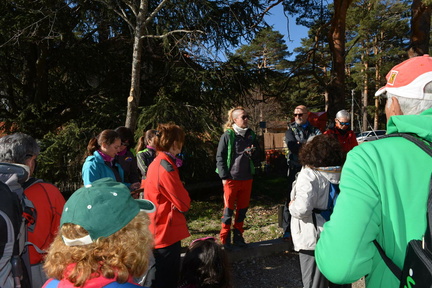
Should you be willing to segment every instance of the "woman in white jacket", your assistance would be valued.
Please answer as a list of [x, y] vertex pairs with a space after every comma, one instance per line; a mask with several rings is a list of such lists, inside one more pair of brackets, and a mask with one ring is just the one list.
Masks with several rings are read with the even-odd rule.
[[334, 137], [327, 135], [318, 135], [309, 141], [299, 152], [299, 157], [302, 167], [293, 186], [289, 208], [291, 215], [291, 226], [292, 238], [294, 245], [294, 249], [299, 252], [300, 265], [302, 276], [303, 288], [316, 288], [329, 287], [329, 281], [321, 274], [316, 265], [314, 254], [315, 247], [324, 223], [331, 213], [333, 205], [337, 196], [333, 193], [338, 192], [338, 187], [341, 170], [345, 157], [339, 142]]

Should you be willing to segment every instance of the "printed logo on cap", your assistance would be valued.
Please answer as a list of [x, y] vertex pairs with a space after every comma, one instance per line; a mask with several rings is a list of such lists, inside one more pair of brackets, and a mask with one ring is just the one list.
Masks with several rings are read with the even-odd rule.
[[388, 80], [387, 84], [391, 85], [395, 85], [394, 84], [396, 80], [396, 77], [398, 73], [398, 71], [391, 71], [391, 73], [388, 79]]

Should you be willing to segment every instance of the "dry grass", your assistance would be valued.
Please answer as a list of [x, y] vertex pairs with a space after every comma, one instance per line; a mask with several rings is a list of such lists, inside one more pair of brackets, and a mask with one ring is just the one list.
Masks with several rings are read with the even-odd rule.
[[[282, 229], [278, 227], [278, 207], [285, 202], [287, 181], [284, 176], [272, 175], [255, 177], [250, 205], [245, 222], [245, 240], [249, 243], [275, 239], [282, 236]], [[294, 288], [301, 287], [301, 281], [297, 253], [286, 252], [279, 255], [274, 255], [264, 258], [241, 261], [233, 266], [234, 287], [272, 287]], [[218, 238], [223, 207], [222, 186], [214, 186], [190, 191], [192, 200], [191, 209], [186, 215], [191, 236], [182, 241], [182, 246], [187, 247], [192, 240], [203, 237], [210, 236]], [[352, 288], [365, 288], [363, 279], [353, 284]]]
[[[283, 204], [286, 194], [286, 178], [282, 176], [273, 175], [258, 176], [254, 180], [253, 189], [249, 208], [245, 222], [245, 231], [244, 236], [247, 243], [256, 242], [278, 238], [282, 236], [282, 230], [278, 226], [278, 206]], [[191, 192], [192, 203], [190, 211], [186, 214], [189, 230], [192, 235], [182, 241], [182, 247], [188, 246], [191, 241], [198, 238], [210, 236], [218, 238], [221, 225], [220, 219], [222, 215], [223, 205], [223, 198], [222, 185], [206, 189]]]

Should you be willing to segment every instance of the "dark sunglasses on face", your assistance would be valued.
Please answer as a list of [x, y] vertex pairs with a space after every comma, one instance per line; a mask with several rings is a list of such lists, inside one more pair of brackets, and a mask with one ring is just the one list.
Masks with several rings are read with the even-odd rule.
[[244, 115], [240, 117], [243, 119], [241, 120], [245, 120], [250, 118], [249, 117], [248, 115]]
[[121, 142], [121, 145], [124, 146], [128, 147], [129, 145], [129, 143], [127, 142]]
[[342, 122], [338, 120], [337, 121], [341, 124], [339, 125], [348, 126], [350, 125], [350, 122]]
[[299, 117], [307, 113], [300, 113], [298, 114], [294, 114], [295, 117]]

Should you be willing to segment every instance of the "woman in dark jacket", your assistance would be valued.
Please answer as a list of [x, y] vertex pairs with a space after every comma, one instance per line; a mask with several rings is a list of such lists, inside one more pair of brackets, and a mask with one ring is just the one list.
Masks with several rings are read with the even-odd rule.
[[134, 135], [132, 131], [126, 127], [122, 126], [115, 129], [115, 131], [119, 134], [121, 141], [121, 145], [117, 154], [116, 159], [121, 166], [124, 172], [124, 182], [131, 183], [131, 190], [138, 189], [140, 180], [139, 173], [137, 165], [137, 160], [130, 147], [135, 147]]

